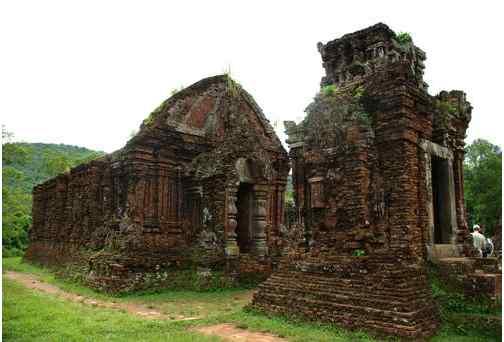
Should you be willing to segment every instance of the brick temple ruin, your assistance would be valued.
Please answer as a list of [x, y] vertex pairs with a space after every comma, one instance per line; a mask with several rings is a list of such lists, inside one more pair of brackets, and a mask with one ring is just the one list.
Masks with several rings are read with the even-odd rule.
[[26, 254], [27, 259], [49, 265], [61, 266], [71, 263], [90, 264], [88, 280], [91, 285], [105, 290], [118, 291], [127, 286], [136, 274], [154, 271], [161, 266], [186, 267], [193, 265], [204, 267], [223, 268], [236, 275], [243, 273], [269, 275], [274, 261], [280, 254], [285, 184], [289, 168], [288, 155], [262, 111], [251, 96], [227, 75], [204, 79], [180, 91], [168, 99], [144, 121], [139, 132], [119, 151], [77, 167], [34, 188], [33, 196], [33, 224], [30, 231], [30, 244]]
[[321, 82], [321, 91], [307, 108], [306, 118], [299, 124], [290, 121], [285, 123], [291, 159], [295, 201], [299, 228], [303, 231], [297, 244], [280, 263], [278, 270], [261, 285], [253, 300], [252, 307], [266, 312], [293, 315], [324, 322], [334, 322], [352, 328], [364, 328], [407, 337], [418, 338], [432, 335], [438, 325], [437, 311], [433, 302], [427, 278], [425, 261], [440, 251], [448, 250], [459, 255], [470, 252], [463, 200], [463, 178], [464, 140], [472, 109], [462, 91], [441, 92], [438, 96], [430, 96], [423, 78], [425, 53], [413, 43], [409, 36], [398, 36], [384, 24], [379, 24], [318, 46], [326, 73]]
[[[226, 270], [232, 277], [247, 274], [269, 276], [254, 296], [251, 307], [263, 311], [419, 339], [433, 334], [440, 323], [427, 278], [426, 260], [445, 260], [440, 266], [473, 289], [482, 278], [476, 267], [487, 267], [481, 258], [460, 258], [473, 254], [464, 206], [463, 187], [464, 138], [473, 110], [462, 91], [443, 91], [435, 96], [429, 95], [423, 77], [425, 54], [407, 35], [397, 35], [382, 23], [318, 46], [325, 71], [320, 92], [306, 110], [307, 116], [301, 123], [285, 122], [290, 152], [286, 152], [258, 105], [247, 92], [225, 75], [204, 79], [169, 98], [144, 121], [138, 134], [119, 151], [76, 168], [34, 188], [33, 219], [26, 259], [59, 267], [76, 261], [89, 265], [87, 280], [93, 286], [108, 290], [123, 290], [136, 274], [151, 272], [159, 267], [185, 268], [195, 266]], [[292, 170], [295, 205], [295, 224], [284, 227], [284, 194], [290, 165]], [[499, 293], [501, 275], [483, 279], [490, 292]]]

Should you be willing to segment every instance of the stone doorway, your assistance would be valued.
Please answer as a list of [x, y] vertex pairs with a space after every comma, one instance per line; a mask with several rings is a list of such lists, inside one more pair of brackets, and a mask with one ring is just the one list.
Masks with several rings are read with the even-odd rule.
[[236, 163], [236, 169], [238, 178], [235, 186], [229, 186], [226, 190], [227, 196], [227, 200], [226, 254], [229, 258], [233, 258], [250, 255], [259, 256], [264, 256], [268, 254], [268, 247], [266, 241], [267, 237], [266, 233], [268, 212], [267, 207], [268, 203], [267, 199], [270, 185], [264, 183], [261, 177], [261, 168], [250, 160], [239, 158]]
[[426, 202], [428, 217], [428, 230], [425, 235], [428, 257], [436, 259], [444, 257], [455, 257], [460, 255], [461, 246], [457, 245], [456, 241], [458, 229], [456, 215], [455, 186], [453, 162], [454, 158], [452, 151], [445, 147], [429, 141], [421, 140], [418, 146], [424, 151], [425, 169], [425, 180], [427, 196], [426, 197]]
[[252, 248], [252, 220], [254, 197], [253, 184], [245, 183], [241, 183], [238, 189], [237, 196], [237, 226], [236, 231], [238, 248], [240, 253], [249, 253]]
[[447, 244], [451, 243], [453, 226], [452, 228], [452, 201], [455, 199], [451, 198], [449, 170], [449, 160], [433, 155], [431, 160], [432, 182], [432, 195], [433, 217], [433, 222], [434, 226], [433, 237], [435, 244]]

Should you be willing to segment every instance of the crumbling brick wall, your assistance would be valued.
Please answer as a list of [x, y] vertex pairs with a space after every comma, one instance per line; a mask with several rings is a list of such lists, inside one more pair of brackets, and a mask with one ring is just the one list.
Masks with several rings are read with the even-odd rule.
[[[261, 269], [270, 273], [274, 256], [278, 254], [275, 242], [283, 222], [283, 198], [289, 164], [286, 153], [262, 111], [250, 95], [228, 76], [224, 75], [202, 80], [176, 94], [163, 103], [144, 121], [138, 134], [130, 140], [123, 149], [81, 166], [34, 188], [33, 223], [30, 232], [30, 243], [26, 259], [60, 267], [71, 262], [89, 264], [89, 282], [95, 286], [120, 287], [136, 274], [153, 271], [158, 268], [198, 266], [222, 268], [229, 264], [234, 272], [245, 269], [249, 262], [253, 271], [256, 257], [269, 266]], [[255, 203], [249, 214], [254, 218], [252, 237], [254, 245], [260, 245], [261, 252], [244, 256], [242, 262], [236, 244], [236, 236], [229, 208], [231, 198], [237, 194], [233, 191], [243, 181], [253, 184]], [[241, 172], [251, 173], [245, 181]], [[245, 162], [246, 168], [238, 168]]]
[[[293, 169], [294, 195], [300, 223], [304, 228], [304, 242], [287, 252], [279, 269], [262, 285], [251, 306], [261, 310], [299, 316], [326, 322], [334, 322], [353, 328], [367, 328], [397, 335], [416, 338], [431, 335], [439, 324], [427, 280], [425, 262], [430, 246], [436, 243], [451, 244], [462, 250], [463, 239], [467, 232], [464, 225], [462, 181], [463, 138], [470, 118], [471, 108], [462, 92], [442, 93], [436, 97], [429, 95], [423, 77], [425, 54], [408, 39], [402, 39], [382, 23], [318, 46], [326, 73], [320, 92], [306, 110], [307, 116], [301, 123], [285, 122]], [[435, 157], [443, 160], [440, 172], [449, 180], [445, 188], [434, 188], [432, 182], [431, 159]], [[434, 198], [439, 193], [448, 199], [445, 213], [433, 208]], [[435, 221], [443, 223], [443, 242], [435, 241]]]

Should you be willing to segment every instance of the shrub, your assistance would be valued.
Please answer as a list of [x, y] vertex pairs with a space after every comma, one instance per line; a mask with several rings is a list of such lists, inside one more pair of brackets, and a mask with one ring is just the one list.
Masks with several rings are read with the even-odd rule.
[[371, 125], [371, 118], [370, 114], [364, 111], [362, 111], [357, 113], [357, 118], [359, 122], [365, 125]]
[[326, 96], [330, 96], [334, 95], [337, 91], [337, 87], [333, 84], [325, 86], [322, 89], [322, 93]]
[[20, 249], [14, 247], [10, 248], [2, 247], [2, 255], [4, 258], [11, 257], [19, 257], [24, 255], [24, 251]]
[[233, 97], [237, 97], [241, 94], [242, 88], [240, 84], [232, 78], [230, 72], [225, 73], [227, 80], [227, 90], [229, 95]]
[[395, 37], [397, 42], [403, 45], [407, 44], [412, 42], [412, 38], [410, 34], [406, 32], [399, 32]]
[[353, 92], [353, 97], [358, 100], [364, 95], [364, 91], [365, 91], [363, 86], [359, 86], [355, 88]]
[[353, 251], [352, 255], [355, 256], [359, 257], [361, 256], [365, 256], [366, 254], [365, 250], [359, 249], [357, 249]]

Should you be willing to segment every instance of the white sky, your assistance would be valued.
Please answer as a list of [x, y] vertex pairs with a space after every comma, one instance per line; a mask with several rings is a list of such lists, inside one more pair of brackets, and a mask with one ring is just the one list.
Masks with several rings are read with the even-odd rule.
[[503, 12], [496, 1], [473, 1], [466, 4], [462, 1], [304, 1], [302, 5], [293, 2], [143, 1], [41, 1], [3, 0], [0, 6], [0, 112], [2, 123], [21, 141], [71, 144], [110, 152], [123, 146], [130, 134], [157, 105], [170, 95], [172, 89], [190, 85], [202, 78], [223, 72], [230, 66], [233, 75], [255, 98], [271, 121], [300, 120], [304, 115], [303, 111], [317, 91], [323, 71], [316, 45], [318, 41], [325, 42], [382, 21], [394, 30], [410, 32], [416, 44], [427, 53], [425, 80], [430, 84], [430, 91], [432, 95], [443, 89], [460, 89], [466, 91], [474, 108], [467, 141], [482, 137], [503, 147], [503, 136], [500, 121], [504, 96], [502, 84], [504, 77], [502, 61], [504, 57], [502, 30]]

